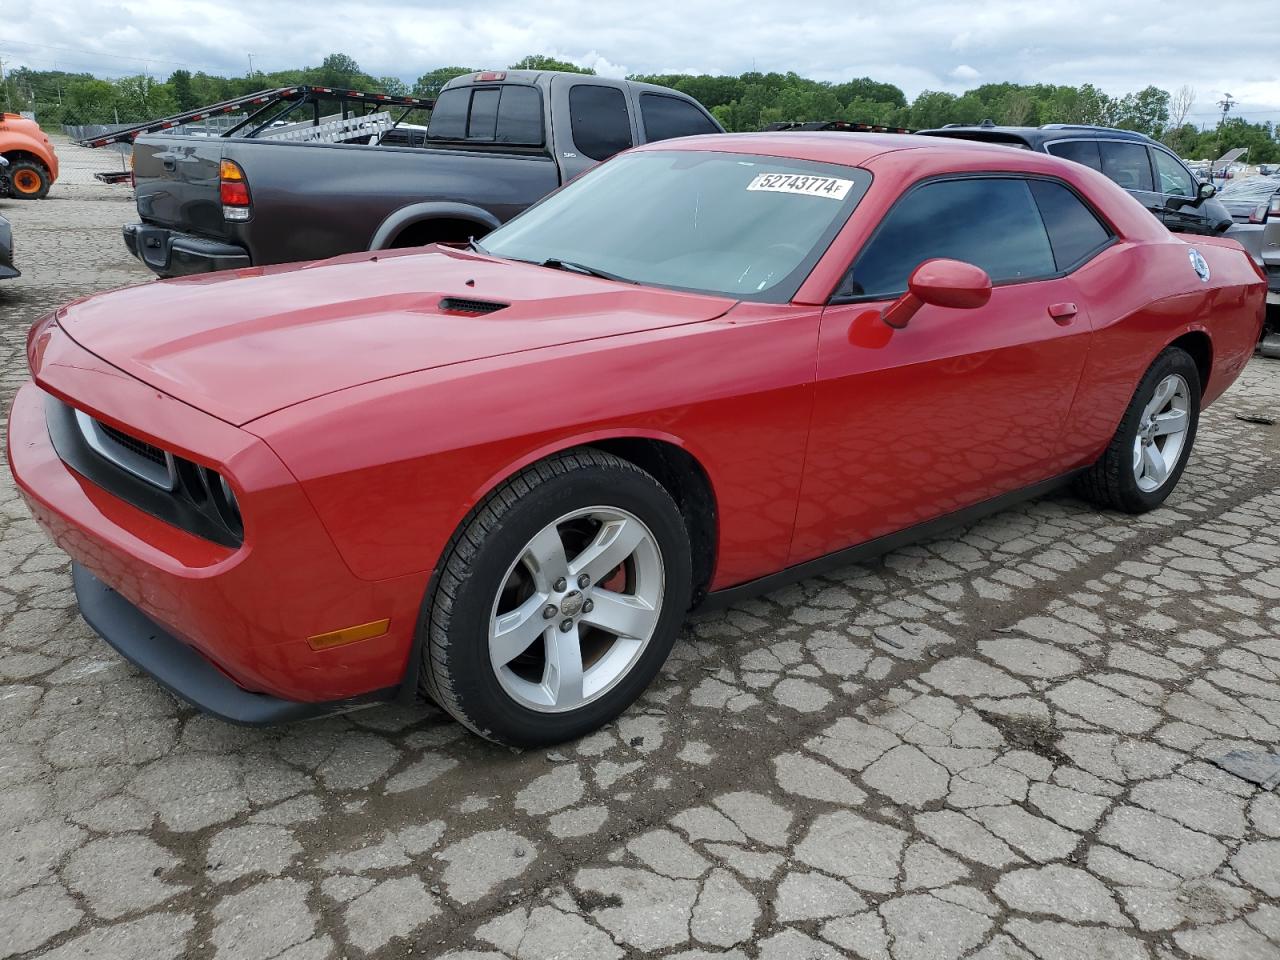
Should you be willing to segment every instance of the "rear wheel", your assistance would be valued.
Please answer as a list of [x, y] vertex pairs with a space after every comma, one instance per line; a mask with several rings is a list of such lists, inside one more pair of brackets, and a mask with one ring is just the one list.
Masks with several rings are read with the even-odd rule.
[[50, 174], [44, 166], [33, 161], [20, 160], [11, 162], [8, 171], [11, 195], [18, 199], [40, 199], [46, 196], [51, 185]]
[[675, 502], [657, 480], [633, 464], [597, 450], [581, 449], [532, 465], [497, 490], [470, 514], [452, 540], [426, 610], [423, 672], [426, 692], [457, 719], [486, 738], [519, 747], [550, 744], [585, 735], [618, 715], [643, 692], [668, 656], [689, 604], [691, 589], [690, 549], [687, 531]]
[[1176, 485], [1186, 465], [1196, 434], [1200, 409], [1201, 386], [1197, 365], [1188, 353], [1171, 346], [1160, 354], [1142, 379], [1109, 446], [1102, 456], [1080, 479], [1079, 488], [1084, 495], [1098, 504], [1132, 513], [1146, 512], [1163, 503]]

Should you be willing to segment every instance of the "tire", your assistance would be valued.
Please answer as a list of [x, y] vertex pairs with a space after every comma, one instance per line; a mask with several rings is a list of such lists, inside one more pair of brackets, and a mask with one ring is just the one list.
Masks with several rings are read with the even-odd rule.
[[42, 199], [48, 194], [51, 184], [49, 172], [43, 165], [32, 161], [18, 160], [11, 162], [7, 170], [10, 186], [10, 195], [16, 199]]
[[[633, 464], [593, 448], [580, 448], [545, 459], [523, 470], [484, 499], [459, 525], [432, 580], [421, 621], [422, 691], [472, 731], [492, 741], [519, 747], [550, 745], [583, 736], [620, 715], [647, 688], [673, 647], [692, 597], [689, 535], [674, 500], [656, 479]], [[616, 635], [598, 626], [600, 621], [619, 612], [635, 636]], [[635, 537], [642, 538], [620, 564], [604, 571]], [[574, 649], [578, 650], [579, 681], [574, 682]], [[578, 578], [590, 573], [580, 590]]]
[[[1077, 488], [1084, 497], [1101, 506], [1135, 514], [1149, 511], [1163, 503], [1177, 484], [1189, 457], [1197, 430], [1200, 410], [1201, 386], [1198, 368], [1189, 354], [1177, 347], [1168, 347], [1159, 355], [1143, 377], [1106, 451], [1078, 480]], [[1169, 446], [1176, 434], [1158, 432], [1166, 426], [1178, 422], [1172, 418], [1180, 406], [1185, 414], [1185, 428], [1176, 451]], [[1170, 382], [1175, 383], [1175, 392], [1170, 400], [1154, 410], [1156, 423], [1152, 428], [1150, 407], [1155, 403], [1157, 389]], [[1159, 469], [1153, 472], [1149, 466], [1155, 458], [1163, 462], [1163, 480]], [[1177, 377], [1185, 389], [1185, 395], [1178, 396]]]

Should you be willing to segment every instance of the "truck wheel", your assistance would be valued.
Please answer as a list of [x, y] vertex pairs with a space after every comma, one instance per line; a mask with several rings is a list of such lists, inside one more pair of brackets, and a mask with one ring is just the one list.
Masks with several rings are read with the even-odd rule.
[[51, 185], [49, 173], [43, 165], [32, 161], [20, 160], [11, 162], [8, 171], [11, 195], [18, 199], [43, 199], [47, 194]]
[[581, 448], [534, 463], [492, 493], [466, 517], [447, 547], [424, 610], [422, 643], [424, 692], [470, 729], [493, 741], [521, 747], [553, 744], [585, 735], [618, 716], [645, 690], [667, 657], [679, 633], [691, 596], [690, 542], [680, 512], [665, 487], [639, 467], [599, 450]]
[[1078, 489], [1088, 499], [1102, 506], [1137, 514], [1151, 510], [1163, 503], [1176, 485], [1187, 463], [1196, 434], [1200, 409], [1201, 387], [1198, 369], [1191, 356], [1177, 347], [1168, 347], [1158, 356], [1141, 380], [1109, 446], [1102, 456], [1078, 481]]

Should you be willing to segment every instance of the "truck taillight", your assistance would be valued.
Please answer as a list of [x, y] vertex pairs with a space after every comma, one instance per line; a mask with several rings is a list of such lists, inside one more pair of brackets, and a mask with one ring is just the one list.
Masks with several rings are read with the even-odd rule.
[[136, 188], [136, 152], [131, 148], [129, 161], [130, 169], [130, 179], [131, 187]]
[[251, 215], [251, 200], [244, 172], [236, 162], [222, 158], [220, 165], [220, 197], [224, 219], [228, 221], [248, 221]]
[[1267, 215], [1271, 218], [1280, 219], [1280, 193], [1276, 193], [1272, 198], [1268, 207]]
[[1248, 221], [1251, 224], [1261, 224], [1266, 221], [1268, 214], [1268, 205], [1265, 203], [1260, 203], [1250, 213]]

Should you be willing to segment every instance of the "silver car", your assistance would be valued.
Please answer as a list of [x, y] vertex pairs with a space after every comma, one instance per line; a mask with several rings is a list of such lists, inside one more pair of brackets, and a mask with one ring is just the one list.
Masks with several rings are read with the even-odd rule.
[[1268, 303], [1273, 308], [1269, 319], [1270, 333], [1280, 336], [1280, 321], [1273, 316], [1280, 308], [1280, 176], [1256, 176], [1228, 182], [1218, 194], [1218, 198], [1229, 211], [1234, 222], [1225, 235], [1241, 243], [1268, 274]]

